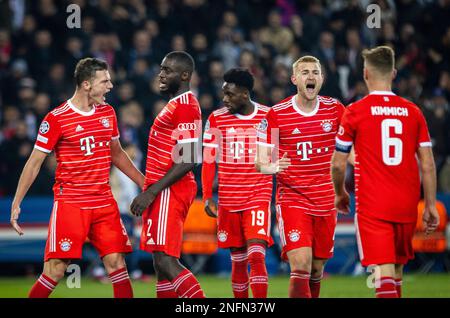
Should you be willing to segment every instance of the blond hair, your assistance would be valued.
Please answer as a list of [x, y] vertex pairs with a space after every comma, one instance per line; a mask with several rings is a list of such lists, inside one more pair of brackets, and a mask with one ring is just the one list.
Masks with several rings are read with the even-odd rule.
[[319, 69], [321, 69], [321, 65], [320, 60], [313, 56], [307, 55], [306, 56], [300, 57], [297, 61], [293, 63], [293, 72], [295, 75], [298, 65], [302, 63], [316, 63], [319, 65]]
[[379, 46], [377, 47], [363, 50], [362, 56], [365, 62], [372, 67], [382, 75], [386, 75], [391, 74], [394, 68], [395, 62], [395, 52], [391, 47], [387, 46]]

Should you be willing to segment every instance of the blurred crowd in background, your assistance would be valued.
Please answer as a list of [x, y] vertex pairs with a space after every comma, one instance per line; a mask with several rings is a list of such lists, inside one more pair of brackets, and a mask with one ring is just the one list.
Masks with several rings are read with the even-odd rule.
[[[109, 62], [114, 87], [106, 99], [116, 109], [122, 142], [143, 171], [149, 129], [156, 115], [166, 102], [159, 94], [157, 76], [161, 59], [171, 50], [187, 50], [196, 61], [196, 72], [192, 79], [192, 90], [199, 99], [204, 120], [221, 105], [221, 90], [224, 72], [233, 67], [249, 68], [255, 77], [253, 100], [271, 106], [288, 96], [297, 93], [290, 81], [292, 63], [302, 55], [312, 54], [321, 60], [326, 81], [320, 94], [338, 98], [346, 105], [368, 94], [362, 76], [362, 62], [361, 51], [365, 48], [386, 44], [395, 48], [397, 74], [394, 87], [394, 92], [414, 102], [422, 108], [429, 125], [438, 172], [438, 191], [450, 193], [450, 1], [390, 0], [218, 0], [91, 0], [65, 1], [43, 0], [12, 0], [0, 2], [0, 196], [14, 195], [20, 173], [32, 149], [39, 124], [47, 112], [71, 97], [74, 91], [73, 72], [77, 61], [84, 57], [97, 57]], [[49, 156], [29, 194], [51, 196], [56, 160]], [[81, 28], [69, 29], [66, 24], [69, 13], [65, 11], [69, 4], [77, 4], [81, 10]], [[365, 8], [374, 2], [381, 10], [381, 28], [369, 28], [366, 22], [370, 14]]]

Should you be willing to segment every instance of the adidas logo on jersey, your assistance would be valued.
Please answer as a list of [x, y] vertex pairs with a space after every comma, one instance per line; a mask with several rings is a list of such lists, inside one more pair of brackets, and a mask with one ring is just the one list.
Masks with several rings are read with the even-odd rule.
[[155, 245], [155, 243], [153, 239], [151, 238], [147, 240], [146, 245]]
[[75, 131], [78, 132], [80, 132], [84, 130], [84, 128], [80, 125], [77, 126]]
[[297, 128], [295, 128], [292, 132], [292, 134], [300, 134], [301, 133], [299, 129]]
[[256, 233], [262, 235], [267, 235], [266, 231], [262, 228], [263, 229], [261, 229]]
[[236, 131], [234, 127], [233, 127], [229, 129], [228, 128], [228, 133], [235, 133]]

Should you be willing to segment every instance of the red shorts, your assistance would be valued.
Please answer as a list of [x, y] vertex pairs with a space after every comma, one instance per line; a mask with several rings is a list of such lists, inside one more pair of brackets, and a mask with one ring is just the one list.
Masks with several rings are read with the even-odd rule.
[[333, 256], [334, 246], [334, 238], [337, 220], [337, 213], [335, 212], [327, 216], [315, 216], [307, 214], [302, 210], [283, 205], [277, 205], [277, 218], [280, 235], [280, 239], [282, 244], [282, 259], [287, 260], [286, 253], [291, 250], [303, 247], [312, 247], [313, 258], [328, 259]]
[[58, 199], [54, 204], [50, 220], [44, 260], [55, 259], [80, 259], [82, 256], [82, 249], [87, 237], [101, 257], [113, 253], [127, 253], [132, 252], [131, 244], [124, 226], [123, 226], [117, 204], [114, 199], [109, 206], [93, 209], [82, 209], [78, 206], [65, 203]]
[[242, 247], [246, 246], [248, 240], [253, 239], [258, 239], [267, 242], [268, 246], [272, 245], [273, 241], [270, 235], [271, 223], [271, 218], [270, 201], [268, 203], [253, 209], [246, 210], [235, 212], [230, 212], [225, 208], [221, 208], [219, 205], [218, 218], [218, 230], [217, 234], [218, 240], [218, 246], [221, 248]]
[[395, 223], [382, 220], [356, 213], [355, 220], [358, 248], [361, 262], [363, 266], [387, 264], [406, 264], [409, 260], [414, 258], [414, 253], [412, 245], [412, 240], [415, 230], [416, 223]]
[[163, 190], [156, 198], [153, 202], [144, 212], [142, 216], [143, 224], [140, 245], [140, 249], [151, 253], [157, 251], [163, 252], [168, 255], [180, 258], [183, 236], [183, 228], [186, 217], [190, 207], [196, 195], [197, 187], [195, 182], [178, 182], [173, 185]]

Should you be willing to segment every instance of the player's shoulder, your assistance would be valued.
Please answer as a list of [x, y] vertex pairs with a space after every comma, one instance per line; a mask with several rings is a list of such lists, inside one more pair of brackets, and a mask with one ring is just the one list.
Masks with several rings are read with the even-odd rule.
[[267, 114], [270, 110], [271, 108], [267, 106], [262, 104], [256, 103], [258, 108], [258, 112], [265, 114]]
[[289, 96], [273, 106], [271, 109], [275, 112], [279, 112], [287, 108], [292, 106], [292, 100], [294, 96]]
[[212, 112], [212, 115], [217, 118], [217, 117], [221, 117], [226, 115], [230, 113], [229, 112], [227, 108], [223, 106], [223, 107], [220, 108]]
[[97, 104], [95, 107], [97, 112], [98, 111], [100, 113], [111, 114], [115, 114], [115, 111], [113, 106], [107, 103], [103, 104]]
[[318, 99], [319, 103], [331, 106], [339, 106], [343, 105], [337, 98], [329, 97], [331, 96], [326, 96], [318, 95]]
[[70, 106], [67, 100], [61, 104], [53, 109], [47, 114], [47, 118], [52, 118], [50, 119], [58, 120], [61, 115], [69, 111], [70, 110]]

